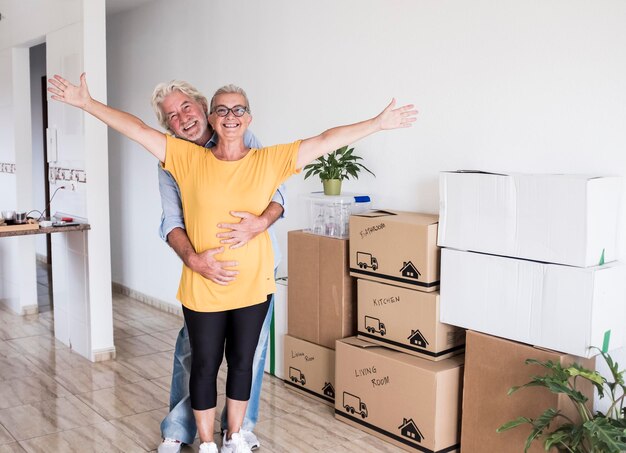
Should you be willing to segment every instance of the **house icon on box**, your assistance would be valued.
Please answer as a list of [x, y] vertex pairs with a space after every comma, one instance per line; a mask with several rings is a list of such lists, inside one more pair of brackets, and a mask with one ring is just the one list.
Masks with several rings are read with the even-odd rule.
[[335, 398], [335, 391], [333, 386], [330, 382], [326, 382], [323, 388], [322, 387], [323, 393], [324, 395], [329, 397], [333, 399]]
[[423, 435], [412, 419], [403, 418], [403, 424], [398, 428], [401, 432], [401, 435], [408, 438], [421, 443], [424, 437]]
[[404, 262], [403, 266], [400, 270], [402, 276], [405, 277], [409, 278], [418, 279], [422, 275], [421, 274], [413, 264], [410, 260], [409, 262]]
[[419, 330], [412, 330], [411, 328], [411, 335], [406, 339], [409, 339], [410, 343], [410, 344], [424, 348], [426, 348], [429, 343], [422, 334]]

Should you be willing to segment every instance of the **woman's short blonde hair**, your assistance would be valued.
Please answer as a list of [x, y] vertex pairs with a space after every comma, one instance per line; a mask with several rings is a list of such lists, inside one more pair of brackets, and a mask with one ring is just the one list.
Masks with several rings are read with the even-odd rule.
[[208, 116], [208, 102], [206, 97], [200, 93], [197, 89], [187, 82], [178, 80], [173, 80], [169, 82], [158, 84], [153, 91], [151, 103], [157, 118], [162, 127], [168, 131], [172, 132], [168, 125], [167, 120], [162, 110], [160, 105], [166, 97], [174, 91], [178, 91], [188, 96], [202, 105], [204, 111]]
[[223, 94], [228, 94], [232, 93], [239, 94], [243, 96], [245, 101], [245, 107], [247, 107], [249, 112], [251, 111], [249, 101], [246, 92], [240, 87], [233, 84], [229, 84], [218, 88], [211, 99], [211, 103], [210, 105], [212, 110], [214, 106], [214, 102], [216, 97]]

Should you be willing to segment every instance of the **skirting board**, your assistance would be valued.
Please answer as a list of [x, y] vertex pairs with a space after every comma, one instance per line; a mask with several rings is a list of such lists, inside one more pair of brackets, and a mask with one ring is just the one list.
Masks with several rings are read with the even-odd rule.
[[168, 313], [176, 315], [182, 318], [183, 317], [181, 305], [175, 306], [171, 304], [149, 296], [118, 283], [112, 281], [112, 289], [114, 293], [122, 294], [132, 298], [138, 301]]
[[12, 299], [9, 298], [5, 299], [0, 299], [0, 306], [4, 306], [13, 313], [17, 315], [23, 316], [35, 314], [39, 313], [38, 305], [35, 304], [22, 307], [21, 306], [21, 310], [17, 311], [14, 308], [14, 304], [18, 302], [18, 299]]
[[110, 348], [104, 348], [106, 349], [92, 351], [92, 362], [99, 362], [116, 359], [116, 350], [114, 346]]

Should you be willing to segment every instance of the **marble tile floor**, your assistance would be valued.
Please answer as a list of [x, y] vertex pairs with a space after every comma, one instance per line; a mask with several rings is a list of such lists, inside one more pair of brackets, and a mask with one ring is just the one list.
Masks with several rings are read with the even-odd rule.
[[[113, 301], [115, 339], [118, 355], [116, 360], [92, 364], [53, 338], [53, 311], [44, 311], [38, 315], [18, 316], [0, 308], [0, 453], [19, 452], [121, 452], [125, 453], [155, 451], [160, 441], [159, 426], [168, 409], [173, 347], [182, 319], [160, 311], [130, 298], [116, 294]], [[259, 422], [255, 430], [262, 443], [260, 452], [316, 452], [337, 453], [360, 452], [401, 452], [398, 448], [336, 420], [331, 407], [286, 389], [281, 380], [265, 374]], [[223, 406], [225, 369], [220, 372], [218, 408]], [[183, 453], [197, 452], [198, 439], [193, 445], [183, 447]]]

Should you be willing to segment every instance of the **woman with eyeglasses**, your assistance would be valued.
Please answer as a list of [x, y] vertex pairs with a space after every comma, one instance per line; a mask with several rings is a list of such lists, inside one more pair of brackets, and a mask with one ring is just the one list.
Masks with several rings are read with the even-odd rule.
[[[80, 108], [141, 145], [159, 159], [176, 180], [181, 191], [185, 223], [190, 240], [197, 252], [220, 246], [218, 222], [228, 217], [232, 207], [258, 214], [267, 206], [279, 185], [317, 157], [379, 131], [412, 126], [417, 112], [411, 104], [395, 109], [395, 99], [377, 116], [358, 123], [333, 128], [311, 138], [260, 149], [249, 149], [244, 144], [243, 135], [252, 120], [247, 96], [241, 88], [231, 85], [220, 88], [212, 98], [208, 120], [219, 138], [218, 145], [209, 149], [166, 135], [148, 126], [135, 116], [109, 107], [91, 98], [84, 73], [77, 87], [58, 75], [48, 81], [52, 99]], [[257, 236], [244, 247], [224, 250], [223, 259], [238, 262], [238, 279], [228, 285], [219, 285], [184, 267], [177, 296], [182, 304], [192, 350], [192, 365], [190, 383], [191, 402], [201, 441], [200, 452], [218, 452], [213, 435], [216, 401], [216, 379], [225, 349], [228, 366], [226, 389], [228, 414], [228, 430], [225, 434], [222, 453], [251, 451], [238, 433], [242, 423], [250, 393], [253, 358], [263, 321], [267, 313], [270, 295], [275, 291], [273, 271], [273, 253], [269, 237], [266, 232]]]

